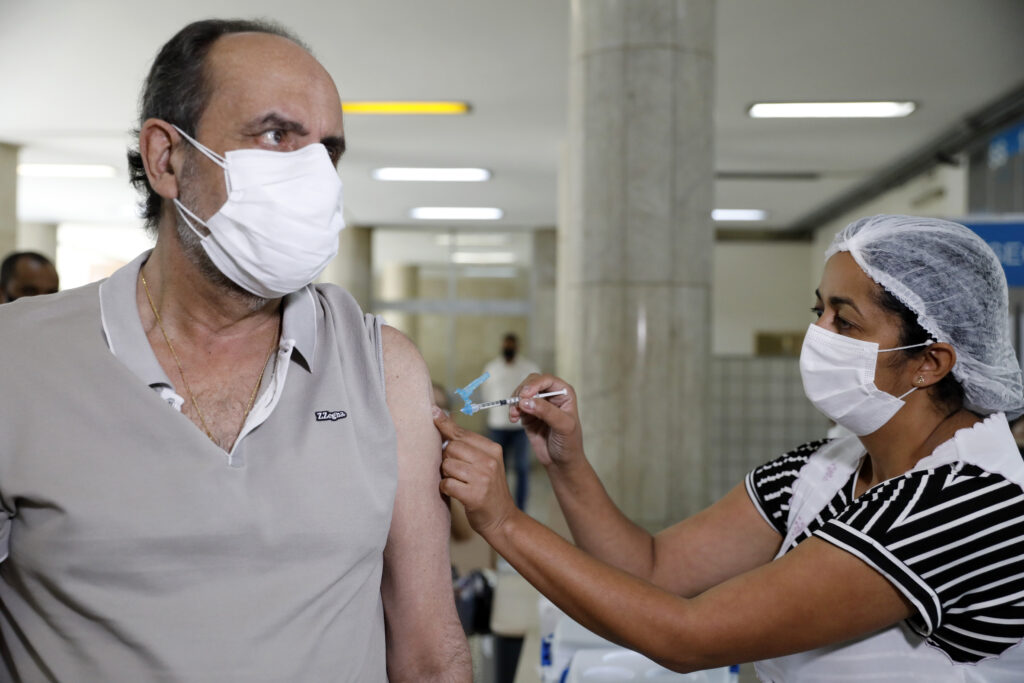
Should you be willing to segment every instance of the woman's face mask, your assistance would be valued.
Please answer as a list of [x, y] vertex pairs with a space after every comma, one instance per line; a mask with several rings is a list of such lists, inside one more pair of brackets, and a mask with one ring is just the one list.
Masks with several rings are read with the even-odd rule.
[[919, 344], [880, 350], [877, 343], [862, 341], [834, 333], [812, 323], [804, 339], [800, 357], [800, 369], [806, 395], [818, 410], [837, 423], [859, 436], [870, 434], [882, 427], [903, 407], [905, 397], [915, 390], [914, 386], [898, 398], [881, 390], [874, 384], [878, 354], [929, 345], [935, 342], [930, 341]]
[[[342, 211], [342, 183], [324, 145], [315, 143], [289, 153], [257, 149], [229, 150], [222, 158], [175, 126], [179, 133], [200, 151], [224, 169], [228, 198], [218, 211], [205, 222], [175, 198], [174, 203], [186, 224], [200, 237], [204, 251], [219, 270], [242, 289], [263, 298], [277, 298], [298, 290], [312, 282], [335, 256], [338, 249], [338, 234], [345, 226]], [[193, 227], [192, 220], [205, 226], [210, 234], [203, 236]]]

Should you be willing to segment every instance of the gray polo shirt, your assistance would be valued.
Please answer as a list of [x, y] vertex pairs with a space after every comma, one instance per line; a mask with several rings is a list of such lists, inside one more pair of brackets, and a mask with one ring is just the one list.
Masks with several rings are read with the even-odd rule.
[[384, 398], [379, 322], [363, 314], [348, 294], [333, 286], [310, 287], [286, 299], [281, 342], [274, 369], [229, 457], [178, 411], [181, 401], [146, 341], [135, 303], [135, 281], [142, 257], [103, 283], [0, 307], [0, 468], [0, 575], [0, 680], [157, 681], [385, 681], [386, 675], [380, 579], [397, 478], [395, 434]]
[[[177, 391], [153, 353], [141, 323], [137, 308], [136, 291], [139, 271], [150, 253], [146, 251], [125, 267], [118, 270], [107, 280], [100, 283], [99, 294], [103, 332], [111, 352], [143, 382], [151, 387], [171, 406], [180, 412], [184, 399]], [[308, 359], [315, 357], [317, 324], [315, 288], [311, 285], [285, 297], [282, 303], [282, 328], [277, 353], [269, 362], [259, 394], [230, 453], [225, 454], [228, 466], [244, 466], [244, 448], [238, 448], [247, 435], [265, 421], [280, 400], [294, 352], [296, 364], [308, 369]]]

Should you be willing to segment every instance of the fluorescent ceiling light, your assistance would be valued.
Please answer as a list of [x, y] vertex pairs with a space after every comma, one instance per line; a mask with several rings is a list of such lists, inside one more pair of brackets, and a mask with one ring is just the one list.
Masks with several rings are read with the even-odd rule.
[[497, 220], [503, 216], [502, 210], [498, 208], [484, 207], [416, 207], [410, 211], [411, 218], [423, 220]]
[[463, 115], [468, 113], [470, 108], [468, 102], [456, 101], [348, 101], [342, 103], [343, 111], [348, 114], [363, 115]]
[[748, 209], [713, 209], [711, 218], [715, 221], [758, 221], [765, 220], [767, 214], [764, 210]]
[[97, 164], [55, 164], [33, 163], [23, 163], [17, 165], [17, 175], [25, 177], [56, 178], [113, 178], [117, 172], [113, 166]]
[[516, 255], [512, 252], [480, 252], [458, 251], [451, 254], [451, 262], [458, 264], [481, 265], [506, 265], [516, 263]]
[[749, 108], [748, 113], [753, 118], [892, 118], [909, 116], [916, 108], [915, 102], [906, 101], [876, 101], [874, 102], [792, 102], [756, 103]]
[[481, 168], [424, 168], [386, 167], [374, 169], [372, 175], [373, 179], [384, 181], [450, 182], [478, 182], [490, 180], [491, 175], [488, 170]]

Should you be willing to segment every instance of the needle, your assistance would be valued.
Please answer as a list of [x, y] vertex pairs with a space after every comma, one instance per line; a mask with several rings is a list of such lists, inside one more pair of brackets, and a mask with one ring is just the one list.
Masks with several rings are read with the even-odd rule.
[[[481, 410], [508, 405], [516, 405], [521, 399], [517, 396], [488, 402], [471, 404], [467, 406], [468, 412], [464, 408], [463, 412], [471, 415]], [[544, 398], [561, 395], [567, 395], [567, 389], [564, 388], [558, 391], [537, 394], [534, 398]]]

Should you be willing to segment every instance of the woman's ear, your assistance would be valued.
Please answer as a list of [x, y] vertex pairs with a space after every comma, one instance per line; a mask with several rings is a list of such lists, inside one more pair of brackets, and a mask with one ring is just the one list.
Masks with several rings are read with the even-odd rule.
[[163, 120], [152, 118], [146, 120], [140, 128], [139, 141], [139, 151], [146, 171], [149, 184], [157, 194], [166, 199], [172, 199], [178, 197], [178, 187], [176, 171], [180, 162], [173, 153], [181, 137], [172, 126]]
[[926, 348], [923, 355], [918, 364], [913, 381], [915, 387], [920, 388], [929, 387], [937, 383], [950, 373], [956, 362], [956, 351], [949, 343], [936, 342]]

